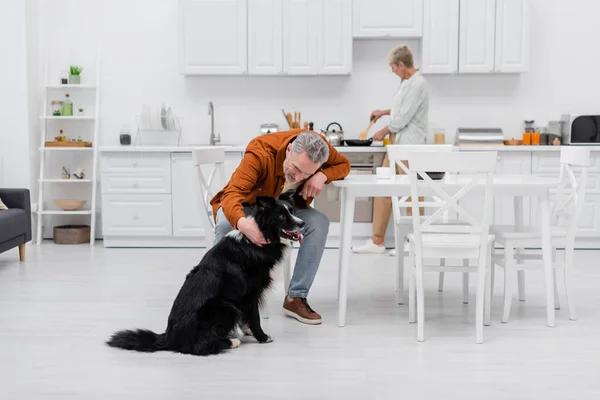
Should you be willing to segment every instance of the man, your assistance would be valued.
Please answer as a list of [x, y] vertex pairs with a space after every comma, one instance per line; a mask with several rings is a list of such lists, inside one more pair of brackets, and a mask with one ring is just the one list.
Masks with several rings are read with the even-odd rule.
[[298, 129], [259, 136], [251, 141], [239, 166], [233, 174], [229, 182], [211, 201], [216, 221], [215, 233], [216, 243], [235, 227], [258, 247], [267, 244], [255, 221], [246, 217], [253, 209], [257, 196], [268, 196], [277, 197], [280, 193], [291, 189], [296, 191], [295, 199], [295, 214], [305, 222], [303, 243], [300, 247], [293, 275], [283, 305], [283, 313], [304, 323], [314, 325], [322, 323], [321, 316], [310, 307], [306, 299], [320, 263], [329, 230], [329, 218], [309, 206], [312, 201], [322, 190], [325, 184], [345, 178], [349, 174], [350, 164], [346, 157], [340, 154], [320, 135]]

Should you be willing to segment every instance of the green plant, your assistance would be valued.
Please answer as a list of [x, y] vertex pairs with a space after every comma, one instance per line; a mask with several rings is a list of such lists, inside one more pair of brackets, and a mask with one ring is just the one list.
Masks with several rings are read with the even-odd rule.
[[70, 68], [69, 73], [70, 71], [70, 75], [80, 75], [82, 71], [82, 67], [77, 65], [71, 65]]

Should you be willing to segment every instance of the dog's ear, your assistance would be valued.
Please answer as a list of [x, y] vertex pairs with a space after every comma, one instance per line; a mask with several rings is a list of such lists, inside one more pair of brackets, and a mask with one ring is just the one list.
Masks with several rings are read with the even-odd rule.
[[275, 199], [271, 197], [267, 196], [260, 196], [256, 198], [257, 205], [259, 209], [268, 209], [272, 207], [275, 203]]
[[281, 201], [283, 201], [291, 203], [293, 206], [294, 202], [294, 196], [296, 192], [294, 189], [290, 189], [292, 190], [289, 190], [280, 194], [278, 198]]

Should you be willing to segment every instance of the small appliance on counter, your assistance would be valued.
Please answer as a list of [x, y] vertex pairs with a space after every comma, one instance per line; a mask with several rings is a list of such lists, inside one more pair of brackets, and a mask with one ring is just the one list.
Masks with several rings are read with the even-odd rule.
[[600, 115], [565, 114], [561, 116], [562, 130], [561, 128], [562, 143], [568, 145], [600, 145]]
[[458, 127], [456, 133], [456, 137], [455, 141], [456, 145], [489, 145], [504, 146], [504, 136], [501, 128], [472, 128]]
[[[333, 122], [326, 126], [326, 130], [321, 130], [321, 133], [332, 146], [342, 146], [344, 138], [344, 133], [343, 129], [340, 124], [336, 122]], [[337, 126], [338, 130], [331, 128], [333, 126]]]
[[264, 123], [260, 125], [260, 129], [261, 135], [277, 132], [279, 131], [278, 126], [277, 124], [273, 123]]

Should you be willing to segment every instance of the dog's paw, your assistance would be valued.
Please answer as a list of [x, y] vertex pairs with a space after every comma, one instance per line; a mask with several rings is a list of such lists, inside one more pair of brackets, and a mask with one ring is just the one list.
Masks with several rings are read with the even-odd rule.
[[269, 335], [266, 335], [264, 339], [259, 341], [259, 342], [263, 344], [268, 343], [269, 343], [273, 342], [273, 338]]
[[253, 334], [251, 330], [248, 326], [244, 326], [243, 328], [242, 326], [242, 331], [245, 336], [253, 336]]
[[231, 347], [229, 348], [233, 349], [238, 348], [241, 344], [241, 343], [240, 339], [236, 338], [232, 339], [230, 339], [231, 343]]

